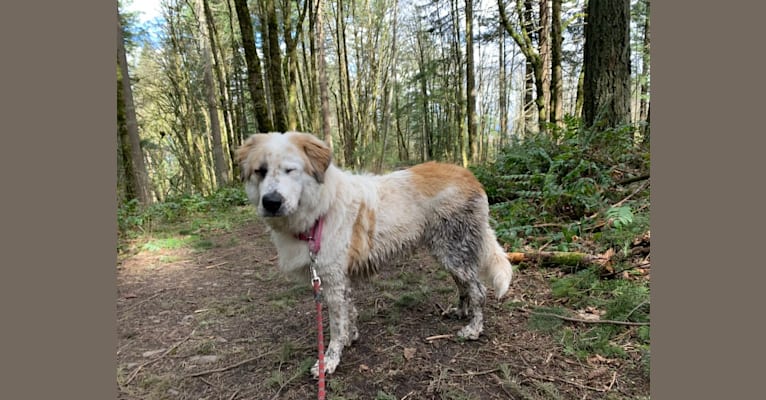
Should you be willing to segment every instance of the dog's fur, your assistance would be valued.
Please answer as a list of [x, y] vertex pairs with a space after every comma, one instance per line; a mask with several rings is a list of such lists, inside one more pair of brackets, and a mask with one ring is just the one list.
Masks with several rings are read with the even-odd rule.
[[[480, 276], [491, 284], [499, 300], [508, 290], [512, 276], [512, 268], [488, 223], [488, 201], [482, 186], [468, 170], [454, 165], [430, 162], [385, 175], [356, 175], [340, 170], [331, 163], [331, 148], [313, 135], [295, 132], [251, 135], [236, 152], [248, 197], [270, 228], [272, 240], [278, 250], [280, 270], [298, 274], [305, 280], [310, 260], [307, 242], [296, 236], [311, 229], [320, 216], [324, 217], [321, 249], [316, 256], [316, 269], [320, 277], [330, 320], [330, 341], [325, 354], [326, 373], [335, 372], [343, 349], [359, 336], [356, 322], [357, 312], [351, 299], [350, 280], [359, 275], [369, 275], [418, 246], [424, 246], [451, 274], [459, 289], [459, 306], [453, 312], [462, 317], [470, 317], [469, 323], [458, 332], [459, 337], [477, 340], [483, 329], [482, 307], [487, 293]], [[318, 373], [316, 364], [311, 372]]]

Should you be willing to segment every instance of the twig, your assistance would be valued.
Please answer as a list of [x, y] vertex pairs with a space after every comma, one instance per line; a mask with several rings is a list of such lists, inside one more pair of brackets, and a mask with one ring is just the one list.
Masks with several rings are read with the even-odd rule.
[[606, 390], [607, 392], [610, 391], [613, 386], [614, 382], [615, 384], [617, 373], [617, 371], [614, 371], [612, 379], [609, 385]]
[[228, 400], [232, 400], [238, 395], [239, 391], [240, 390], [236, 390], [228, 399]]
[[197, 372], [184, 377], [197, 377], [206, 375], [218, 372], [222, 372], [239, 367], [240, 366], [251, 362], [259, 359], [267, 355], [275, 353], [276, 350], [273, 350], [241, 361], [231, 365], [215, 369], [208, 370]]
[[632, 314], [634, 312], [639, 308], [645, 304], [649, 303], [648, 302], [647, 299], [639, 304], [630, 311], [625, 318], [625, 319], [629, 318]]
[[550, 313], [545, 313], [541, 312], [531, 311], [520, 309], [522, 311], [538, 315], [545, 316], [553, 317], [568, 321], [575, 322], [597, 324], [610, 324], [632, 326], [645, 326], [650, 325], [650, 322], [636, 322], [628, 321], [606, 320], [590, 320], [568, 317]]
[[613, 205], [612, 207], [618, 207], [635, 195], [641, 191], [647, 186], [649, 182], [646, 182], [641, 185], [633, 192], [623, 199]]
[[136, 368], [131, 374], [127, 380], [123, 385], [128, 385], [138, 374], [142, 368], [158, 361], [163, 358], [179, 346], [190, 338], [194, 334], [196, 330], [192, 330], [192, 332], [186, 337], [180, 341], [176, 343], [167, 350], [157, 357], [153, 359], [143, 363]]
[[578, 382], [569, 381], [565, 379], [557, 377], [553, 377], [541, 376], [532, 374], [528, 374], [524, 372], [521, 372], [522, 375], [533, 379], [537, 379], [551, 381], [557, 381], [575, 386], [584, 389], [600, 392], [605, 392], [607, 389], [597, 388], [593, 387], [577, 383]]
[[142, 304], [147, 302], [150, 301], [158, 296], [168, 290], [167, 288], [163, 288], [153, 295], [145, 299], [131, 305], [122, 310], [123, 314], [137, 307]]
[[206, 269], [210, 269], [227, 264], [229, 263], [227, 262], [220, 262], [222, 263], [212, 264], [214, 265], [205, 266]]
[[[563, 383], [565, 383], [581, 388], [599, 392], [603, 392], [607, 391], [605, 389], [597, 388], [581, 384], [561, 378], [556, 377], [548, 378], [549, 379], [553, 379]], [[545, 379], [547, 378], [542, 378]]]
[[457, 377], [464, 377], [477, 376], [489, 374], [500, 371], [500, 368], [495, 368], [493, 369], [484, 371], [472, 372], [471, 371], [464, 373], [457, 374], [453, 374], [450, 376]]
[[426, 341], [431, 341], [435, 340], [452, 338], [455, 335], [451, 334], [444, 334], [442, 335], [436, 335], [425, 338]]
[[411, 391], [401, 398], [400, 400], [404, 400], [411, 396], [411, 395], [415, 393], [414, 389], [413, 391]]

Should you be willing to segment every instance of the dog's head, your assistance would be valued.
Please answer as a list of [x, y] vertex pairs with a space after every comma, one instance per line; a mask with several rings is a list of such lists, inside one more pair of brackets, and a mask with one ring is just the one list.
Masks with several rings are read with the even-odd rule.
[[311, 134], [293, 132], [281, 133], [253, 134], [236, 151], [236, 159], [239, 164], [249, 200], [257, 207], [259, 215], [266, 217], [288, 217], [297, 211], [302, 202], [312, 202], [310, 196], [317, 196], [319, 186], [324, 183], [325, 174], [331, 162], [331, 151], [328, 145]]

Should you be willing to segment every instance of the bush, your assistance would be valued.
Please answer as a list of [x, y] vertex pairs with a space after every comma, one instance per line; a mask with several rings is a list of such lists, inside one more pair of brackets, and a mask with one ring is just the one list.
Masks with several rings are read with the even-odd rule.
[[142, 209], [137, 200], [133, 199], [121, 205], [117, 210], [118, 228], [121, 233], [127, 233], [131, 231], [143, 231], [154, 224], [178, 222], [187, 216], [199, 213], [207, 213], [225, 210], [231, 207], [246, 205], [248, 200], [243, 188], [239, 187], [224, 187], [208, 196], [204, 196], [197, 194], [190, 194], [172, 197], [161, 203], [156, 203]]
[[[581, 128], [578, 120], [569, 118], [565, 128], [555, 129], [551, 133], [530, 135], [524, 138], [513, 140], [510, 145], [500, 151], [495, 162], [487, 165], [474, 166], [472, 170], [484, 186], [490, 202], [493, 216], [498, 222], [498, 234], [511, 242], [518, 233], [530, 234], [530, 224], [580, 220], [606, 208], [624, 194], [615, 190], [617, 180], [627, 173], [637, 173], [648, 170], [648, 158], [644, 151], [633, 144], [630, 126], [604, 131], [594, 131]], [[630, 208], [619, 208], [612, 211], [618, 213], [619, 223], [628, 223], [630, 216]]]

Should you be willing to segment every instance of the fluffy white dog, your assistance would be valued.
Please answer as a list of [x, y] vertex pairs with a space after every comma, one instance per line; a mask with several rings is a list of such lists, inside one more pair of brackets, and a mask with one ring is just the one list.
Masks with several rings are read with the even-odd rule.
[[[278, 252], [281, 271], [300, 274], [305, 280], [311, 260], [306, 238], [319, 228], [322, 232], [321, 247], [315, 256], [315, 266], [321, 282], [330, 320], [330, 341], [325, 354], [325, 372], [333, 373], [339, 363], [343, 349], [359, 336], [356, 322], [357, 312], [351, 299], [350, 280], [359, 275], [369, 275], [419, 246], [424, 246], [451, 274], [459, 289], [459, 305], [453, 312], [470, 320], [458, 333], [461, 338], [478, 339], [483, 329], [482, 306], [487, 296], [480, 276], [490, 283], [498, 299], [507, 292], [512, 278], [512, 267], [488, 223], [488, 201], [482, 186], [468, 170], [454, 165], [430, 162], [385, 175], [356, 175], [340, 170], [332, 164], [330, 147], [314, 136], [306, 133], [289, 132], [251, 135], [236, 152], [248, 197], [270, 229], [272, 240]], [[316, 364], [312, 371], [315, 377], [318, 373]]]

